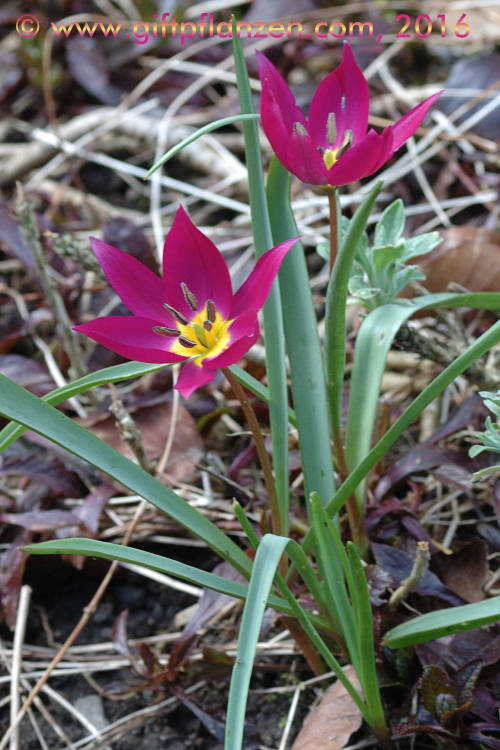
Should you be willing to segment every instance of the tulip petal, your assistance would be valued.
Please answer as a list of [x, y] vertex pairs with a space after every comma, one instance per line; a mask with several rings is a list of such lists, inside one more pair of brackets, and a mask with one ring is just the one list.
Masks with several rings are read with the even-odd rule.
[[213, 359], [205, 358], [203, 362], [203, 367], [211, 370], [226, 367], [237, 362], [244, 356], [257, 340], [259, 331], [259, 327], [256, 310], [248, 310], [235, 319], [228, 330], [231, 339], [231, 343], [227, 349], [219, 355]]
[[163, 258], [163, 275], [169, 304], [182, 313], [190, 320], [194, 314], [184, 296], [181, 285], [184, 282], [197, 299], [200, 310], [208, 299], [212, 299], [223, 318], [227, 318], [231, 305], [232, 292], [230, 276], [225, 260], [212, 241], [196, 228], [181, 205], [176, 214], [174, 223], [165, 240]]
[[303, 182], [315, 185], [323, 185], [327, 183], [327, 178], [328, 172], [322, 155], [316, 146], [313, 142], [311, 136], [295, 131], [289, 136], [287, 147], [287, 160], [289, 165], [287, 168]]
[[296, 104], [294, 97], [288, 86], [280, 74], [269, 60], [261, 53], [257, 51], [258, 71], [262, 86], [262, 92], [260, 106], [262, 127], [279, 161], [288, 169], [293, 172], [294, 165], [288, 161], [288, 141], [294, 130], [295, 123], [299, 123], [307, 129], [305, 117], [300, 109]]
[[419, 127], [427, 112], [434, 102], [443, 92], [441, 91], [422, 102], [411, 110], [398, 121], [394, 125], [390, 126], [393, 134], [394, 143], [393, 148], [395, 152], [408, 138], [414, 134], [415, 130]]
[[131, 312], [138, 316], [150, 318], [160, 321], [165, 325], [171, 324], [170, 314], [162, 307], [167, 298], [163, 281], [143, 264], [132, 256], [92, 236], [91, 241], [92, 248], [110, 284]]
[[356, 145], [347, 150], [328, 172], [328, 184], [337, 186], [346, 184], [373, 174], [393, 153], [392, 136], [390, 128], [386, 128], [380, 135], [371, 129], [365, 137]]
[[164, 337], [155, 333], [152, 329], [158, 322], [148, 318], [133, 316], [109, 316], [94, 320], [84, 324], [72, 327], [78, 332], [82, 333], [111, 350], [129, 359], [149, 363], [164, 363], [184, 361], [185, 357], [171, 353], [169, 349], [175, 339]]
[[[308, 131], [317, 147], [332, 148], [339, 147], [342, 143], [346, 129], [351, 129], [353, 137], [353, 144], [357, 143], [366, 133], [369, 111], [369, 90], [367, 82], [361, 70], [357, 64], [349, 44], [345, 41], [343, 49], [343, 55], [341, 64], [322, 80], [318, 86], [311, 102], [308, 121]], [[328, 143], [327, 136], [328, 115], [334, 112], [337, 136], [333, 144]]]
[[204, 367], [199, 367], [191, 362], [187, 362], [182, 368], [175, 387], [186, 400], [193, 392], [193, 391], [211, 381], [215, 375], [215, 371]]
[[[283, 242], [261, 255], [247, 279], [241, 286], [234, 296], [231, 311], [230, 318], [237, 318], [247, 310], [257, 311], [261, 309], [269, 293], [282, 261], [286, 254], [296, 242], [298, 238], [294, 238]], [[233, 335], [235, 322], [228, 331]]]

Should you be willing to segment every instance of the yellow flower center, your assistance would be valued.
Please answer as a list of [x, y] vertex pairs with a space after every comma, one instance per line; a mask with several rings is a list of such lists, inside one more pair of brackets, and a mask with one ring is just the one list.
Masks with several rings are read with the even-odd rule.
[[[329, 148], [320, 148], [326, 168], [329, 169], [337, 162], [345, 151], [351, 146], [353, 138], [352, 130], [346, 128], [341, 145], [335, 149]], [[336, 137], [336, 129], [333, 128], [335, 122], [333, 114], [328, 119], [327, 136], [328, 142], [332, 145]]]
[[341, 148], [337, 148], [335, 149], [325, 149], [322, 155], [326, 168], [329, 169], [335, 164], [338, 158], [337, 155]]
[[[208, 309], [208, 304], [186, 325], [177, 320], [177, 328], [179, 332], [179, 337], [174, 343], [170, 351], [176, 354], [191, 358], [197, 366], [201, 367], [205, 357], [214, 358], [228, 348], [230, 341], [228, 329], [233, 320], [224, 320], [218, 311]], [[183, 342], [190, 342], [186, 347]]]

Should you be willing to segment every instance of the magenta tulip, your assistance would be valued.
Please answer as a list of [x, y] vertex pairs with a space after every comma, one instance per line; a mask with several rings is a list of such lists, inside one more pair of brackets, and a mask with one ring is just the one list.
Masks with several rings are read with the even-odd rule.
[[197, 388], [211, 381], [217, 368], [224, 368], [240, 360], [256, 341], [259, 329], [257, 314], [265, 302], [282, 260], [297, 239], [292, 239], [281, 243], [261, 256], [247, 279], [236, 293], [232, 293], [229, 271], [223, 256], [213, 243], [197, 229], [181, 206], [178, 210], [172, 227], [165, 240], [163, 255], [163, 281], [132, 256], [96, 238], [91, 238], [92, 248], [109, 282], [133, 315], [103, 317], [73, 328], [128, 359], [151, 363], [167, 363], [184, 362], [176, 387], [186, 398]]
[[322, 187], [343, 185], [375, 173], [415, 131], [440, 93], [433, 95], [411, 110], [396, 123], [378, 133], [371, 129], [367, 131], [369, 110], [369, 93], [367, 81], [357, 64], [349, 44], [344, 42], [342, 63], [320, 83], [314, 94], [307, 119], [296, 104], [292, 93], [282, 77], [265, 56], [257, 51], [259, 74], [262, 85], [261, 108], [262, 127], [279, 161], [303, 182]]

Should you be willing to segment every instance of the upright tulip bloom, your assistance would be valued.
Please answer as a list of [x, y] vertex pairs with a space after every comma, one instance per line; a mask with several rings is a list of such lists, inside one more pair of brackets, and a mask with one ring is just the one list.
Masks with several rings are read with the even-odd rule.
[[311, 102], [308, 121], [296, 104], [293, 95], [284, 80], [271, 63], [257, 51], [260, 80], [262, 84], [261, 119], [263, 129], [279, 161], [292, 173], [304, 182], [323, 187], [338, 186], [369, 176], [380, 168], [401, 145], [413, 134], [440, 93], [433, 95], [414, 108], [393, 125], [386, 128], [379, 134], [371, 129], [367, 131], [369, 108], [369, 93], [367, 81], [357, 64], [348, 43], [344, 43], [342, 63], [320, 83]]
[[186, 398], [197, 388], [211, 381], [217, 369], [229, 366], [242, 358], [257, 339], [259, 328], [257, 314], [265, 302], [282, 260], [297, 239], [283, 242], [261, 256], [250, 275], [233, 296], [229, 272], [223, 256], [213, 243], [195, 227], [182, 207], [178, 209], [174, 223], [165, 240], [163, 256], [163, 280], [130, 255], [95, 238], [91, 239], [93, 250], [109, 282], [133, 315], [103, 317], [73, 328], [128, 359], [152, 363], [186, 362], [181, 371], [176, 387]]

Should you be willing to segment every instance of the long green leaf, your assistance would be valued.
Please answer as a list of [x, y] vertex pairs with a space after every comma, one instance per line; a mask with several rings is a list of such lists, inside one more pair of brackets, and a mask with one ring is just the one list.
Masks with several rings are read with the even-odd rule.
[[[278, 277], [279, 281], [285, 333], [290, 364], [292, 392], [297, 423], [306, 498], [315, 490], [324, 504], [332, 496], [335, 490], [325, 378], [316, 318], [309, 283], [309, 277], [302, 245], [298, 241], [287, 255], [282, 263]], [[290, 175], [274, 156], [269, 171], [267, 183], [267, 196], [274, 243], [279, 243], [298, 234], [290, 203]]]
[[[286, 535], [288, 531], [289, 484], [288, 477], [288, 401], [285, 358], [285, 348], [279, 286], [275, 282], [263, 308], [267, 374], [270, 398], [269, 406], [276, 492], [279, 506], [280, 525], [279, 534]], [[243, 125], [253, 235], [256, 255], [258, 257], [273, 246], [273, 240], [268, 213], [257, 124], [253, 121], [244, 121]], [[240, 40], [236, 33], [236, 23], [233, 18], [233, 30], [232, 39], [240, 107], [243, 114], [255, 114], [246, 65]]]
[[341, 430], [342, 397], [345, 363], [346, 320], [346, 306], [349, 277], [357, 248], [373, 206], [382, 186], [380, 181], [364, 199], [351, 221], [336, 258], [327, 290], [325, 317], [325, 334], [324, 339], [328, 395], [334, 444], [337, 446], [342, 444]]
[[500, 341], [500, 320], [482, 335], [464, 352], [430, 383], [415, 399], [367, 455], [362, 459], [339, 489], [328, 505], [327, 509], [330, 514], [336, 514], [368, 472], [430, 403], [463, 372]]
[[333, 620], [342, 636], [347, 648], [351, 661], [357, 672], [361, 671], [360, 667], [358, 643], [352, 607], [347, 594], [346, 583], [339, 553], [336, 548], [336, 542], [325, 520], [325, 511], [316, 492], [311, 494], [311, 517], [317, 543], [316, 552], [316, 559], [320, 579], [324, 584], [325, 598]]
[[[148, 569], [155, 570], [238, 599], [245, 600], [248, 594], [248, 587], [244, 584], [230, 580], [169, 558], [142, 550], [117, 544], [84, 538], [68, 538], [61, 540], [52, 540], [30, 545], [23, 548], [28, 554], [66, 554], [83, 555], [122, 562], [135, 564]], [[286, 601], [271, 593], [268, 600], [269, 606], [288, 615], [292, 615], [293, 611]], [[326, 623], [318, 617], [314, 617], [319, 627], [324, 627]]]
[[[433, 400], [461, 374], [476, 361], [500, 341], [500, 320], [482, 335], [462, 354], [441, 373], [420, 393], [380, 440], [350, 474], [329, 502], [326, 509], [331, 517], [336, 515], [367, 474], [412, 423]], [[305, 552], [311, 549], [314, 542], [314, 533], [309, 530], [304, 539], [302, 545]]]
[[266, 533], [259, 545], [253, 567], [239, 632], [236, 663], [233, 669], [229, 694], [225, 743], [225, 750], [241, 750], [243, 739], [245, 713], [250, 682], [257, 644], [272, 582], [280, 559], [288, 543], [289, 539]]
[[[441, 293], [425, 295], [405, 302], [388, 304], [375, 309], [363, 319], [356, 338], [353, 369], [351, 373], [349, 403], [345, 443], [346, 461], [350, 470], [357, 466], [369, 452], [374, 428], [382, 378], [385, 368], [388, 354], [397, 331], [415, 312], [434, 307], [468, 307], [480, 309], [500, 309], [500, 293]], [[359, 510], [363, 513], [364, 495], [364, 481], [357, 488], [356, 493]]]
[[70, 452], [84, 459], [121, 483], [171, 517], [191, 532], [206, 542], [208, 546], [229, 562], [245, 576], [249, 575], [251, 564], [244, 552], [222, 531], [182, 499], [138, 466], [51, 406], [0, 374], [0, 413], [7, 417], [28, 427], [41, 434]]
[[399, 648], [425, 642], [448, 635], [461, 632], [481, 626], [500, 621], [500, 596], [491, 598], [470, 604], [431, 612], [414, 618], [388, 631], [383, 638], [383, 643], [391, 648]]
[[373, 619], [369, 592], [366, 575], [357, 548], [352, 542], [347, 542], [347, 553], [352, 572], [356, 593], [354, 610], [355, 614], [355, 635], [358, 645], [360, 670], [358, 674], [367, 705], [369, 709], [372, 721], [372, 726], [376, 729], [378, 737], [385, 736], [389, 739], [382, 703], [378, 681], [375, 658], [375, 649], [373, 629]]
[[[98, 386], [142, 376], [171, 366], [170, 364], [148, 364], [136, 362], [128, 362], [123, 364], [102, 369], [56, 389], [43, 396], [43, 400], [52, 405], [57, 405], [73, 397]], [[26, 427], [14, 423], [10, 423], [0, 431], [0, 453], [26, 432]]]
[[199, 129], [188, 136], [166, 152], [150, 169], [145, 176], [147, 180], [155, 171], [161, 167], [176, 154], [202, 136], [219, 128], [238, 121], [253, 120], [259, 119], [261, 115], [255, 114], [239, 114], [231, 116], [225, 117], [208, 124]]

